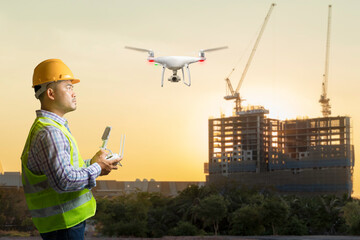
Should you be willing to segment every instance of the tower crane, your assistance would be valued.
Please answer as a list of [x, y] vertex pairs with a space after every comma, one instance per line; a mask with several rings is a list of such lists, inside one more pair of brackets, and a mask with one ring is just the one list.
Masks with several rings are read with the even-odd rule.
[[266, 16], [258, 36], [254, 45], [251, 53], [244, 70], [242, 74], [239, 82], [235, 90], [233, 88], [229, 78], [232, 73], [235, 69], [234, 67], [231, 72], [227, 78], [225, 79], [227, 86], [227, 94], [224, 98], [224, 99], [229, 100], [235, 100], [235, 113], [238, 114], [241, 110], [241, 103], [243, 99], [241, 99], [239, 91], [243, 82], [250, 65], [252, 60], [254, 56], [259, 43], [270, 16], [273, 9], [276, 5], [275, 3], [272, 3], [268, 12]]
[[331, 107], [329, 102], [330, 100], [327, 96], [328, 78], [329, 58], [330, 39], [331, 21], [331, 11], [332, 7], [333, 6], [329, 5], [328, 12], [328, 19], [327, 38], [326, 47], [325, 66], [325, 72], [323, 75], [322, 89], [322, 93], [319, 101], [322, 107], [322, 111], [323, 117], [327, 117], [330, 116], [331, 112]]

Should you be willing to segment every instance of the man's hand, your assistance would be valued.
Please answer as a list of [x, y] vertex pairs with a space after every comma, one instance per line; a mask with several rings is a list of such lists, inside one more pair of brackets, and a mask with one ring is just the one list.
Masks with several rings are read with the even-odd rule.
[[108, 153], [103, 149], [100, 149], [94, 156], [91, 160], [91, 164], [96, 163], [97, 163], [100, 165], [101, 169], [101, 176], [103, 175], [107, 175], [112, 171], [110, 170], [116, 169], [114, 170], [118, 169], [117, 163], [118, 164], [122, 159], [123, 158], [119, 158], [111, 160], [106, 160], [106, 157]]

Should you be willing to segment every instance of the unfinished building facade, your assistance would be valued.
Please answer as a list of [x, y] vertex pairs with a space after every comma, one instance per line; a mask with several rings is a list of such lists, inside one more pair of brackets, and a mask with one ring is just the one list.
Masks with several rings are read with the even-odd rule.
[[278, 191], [283, 192], [306, 194], [351, 194], [353, 189], [352, 180], [354, 161], [354, 147], [352, 143], [350, 117], [341, 116], [335, 117], [298, 119], [281, 121], [282, 120], [267, 118], [269, 111], [260, 106], [254, 106], [240, 112], [237, 116], [209, 119], [209, 161], [204, 165], [207, 182], [211, 183], [223, 180], [234, 180], [240, 184], [249, 187], [274, 188]]

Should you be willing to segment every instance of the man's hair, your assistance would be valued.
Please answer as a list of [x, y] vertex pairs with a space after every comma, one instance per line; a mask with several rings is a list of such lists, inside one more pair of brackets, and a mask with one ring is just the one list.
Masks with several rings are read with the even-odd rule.
[[42, 87], [39, 85], [35, 85], [37, 86], [34, 86], [35, 93]]
[[[47, 90], [52, 83], [55, 83], [53, 87], [51, 88], [55, 89], [57, 84], [58, 83], [62, 81], [54, 81], [56, 82], [51, 82], [47, 84], [46, 89]], [[42, 101], [45, 95], [46, 91], [45, 91], [39, 95], [38, 99], [41, 101]], [[41, 89], [41, 85], [36, 85], [35, 87], [34, 85], [34, 89], [35, 93], [39, 90]]]
[[[35, 93], [39, 90], [41, 89], [41, 85], [37, 85], [33, 87], [35, 88], [34, 89]], [[45, 92], [44, 92], [40, 94], [38, 98], [40, 101], [43, 99], [44, 95]]]

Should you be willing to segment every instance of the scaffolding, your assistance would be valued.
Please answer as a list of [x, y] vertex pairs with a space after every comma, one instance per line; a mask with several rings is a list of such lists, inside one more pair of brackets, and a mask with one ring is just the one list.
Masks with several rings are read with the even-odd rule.
[[237, 180], [241, 183], [250, 186], [272, 186], [281, 191], [290, 192], [335, 193], [333, 194], [352, 193], [352, 176], [354, 164], [354, 147], [351, 140], [351, 130], [350, 117], [343, 116], [287, 120], [283, 121], [269, 118], [265, 115], [270, 112], [261, 106], [253, 106], [242, 111], [236, 116], [209, 119], [209, 161], [204, 166], [204, 170], [207, 174], [207, 182], [213, 182], [224, 178]]

